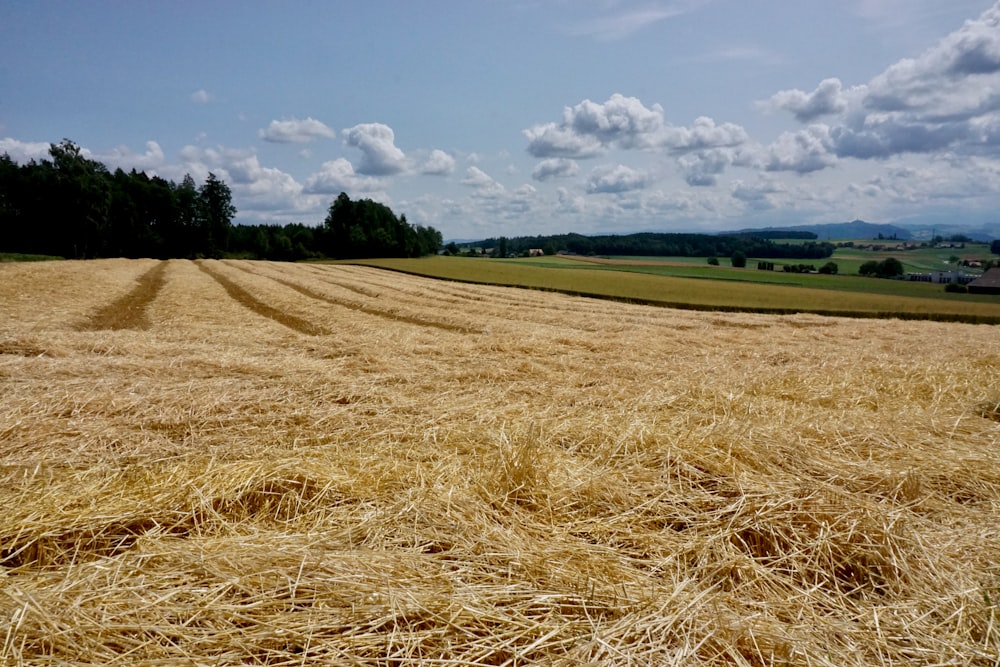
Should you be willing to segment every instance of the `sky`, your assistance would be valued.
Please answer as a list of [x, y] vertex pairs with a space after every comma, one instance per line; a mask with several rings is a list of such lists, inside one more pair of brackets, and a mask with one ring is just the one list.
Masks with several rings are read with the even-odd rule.
[[189, 2], [5, 0], [0, 3], [0, 151], [20, 163], [46, 158], [49, 145], [68, 138], [111, 169], [140, 170], [179, 182], [188, 173], [201, 183], [211, 171], [231, 186], [237, 223], [321, 224], [337, 194], [374, 199], [453, 240], [573, 232], [706, 231], [847, 221], [997, 224], [1000, 215], [1000, 2], [955, 0], [572, 0]]

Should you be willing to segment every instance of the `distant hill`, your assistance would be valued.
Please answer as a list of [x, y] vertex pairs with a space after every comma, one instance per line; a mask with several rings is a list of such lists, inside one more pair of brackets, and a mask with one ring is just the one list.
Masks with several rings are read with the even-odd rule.
[[820, 240], [877, 239], [880, 233], [885, 239], [894, 238], [900, 240], [910, 240], [913, 236], [909, 229], [895, 225], [870, 223], [860, 220], [855, 220], [850, 222], [778, 227], [768, 227], [760, 229], [744, 229], [735, 233], [744, 234], [756, 232], [767, 232], [769, 235], [774, 232], [786, 231], [791, 232], [811, 232], [816, 234]]

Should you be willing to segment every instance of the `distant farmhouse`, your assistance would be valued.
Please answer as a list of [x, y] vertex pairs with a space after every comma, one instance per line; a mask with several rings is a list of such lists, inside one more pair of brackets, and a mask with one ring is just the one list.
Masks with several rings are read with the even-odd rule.
[[968, 284], [968, 293], [985, 294], [1000, 295], [1000, 268], [990, 268], [987, 272], [977, 279]]

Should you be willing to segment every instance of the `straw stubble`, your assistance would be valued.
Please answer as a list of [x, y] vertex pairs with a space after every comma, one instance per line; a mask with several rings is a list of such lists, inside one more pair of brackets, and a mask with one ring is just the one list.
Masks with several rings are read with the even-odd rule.
[[[681, 312], [387, 274], [365, 267], [228, 262], [107, 261], [0, 266], [0, 507], [0, 661], [4, 664], [601, 664], [803, 665], [996, 664], [1000, 649], [1000, 545], [997, 392], [1000, 340], [991, 326]], [[92, 326], [115, 303], [142, 309], [133, 326]]]

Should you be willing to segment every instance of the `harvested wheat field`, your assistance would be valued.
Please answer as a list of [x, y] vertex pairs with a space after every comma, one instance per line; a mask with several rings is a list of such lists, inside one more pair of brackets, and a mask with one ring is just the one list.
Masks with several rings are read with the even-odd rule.
[[981, 325], [694, 312], [615, 304], [547, 293], [434, 281], [365, 267], [232, 261], [103, 260], [0, 265], [0, 665], [149, 665], [998, 665], [1000, 654], [1000, 329]]

